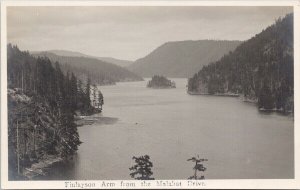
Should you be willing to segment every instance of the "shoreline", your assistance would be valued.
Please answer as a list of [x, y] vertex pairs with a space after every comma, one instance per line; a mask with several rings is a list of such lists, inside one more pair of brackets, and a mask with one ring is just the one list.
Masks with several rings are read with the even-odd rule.
[[[99, 119], [97, 117], [93, 117], [92, 115], [95, 115], [93, 114], [90, 116], [82, 116], [84, 115], [76, 116], [75, 119], [75, 123], [77, 126], [78, 127], [83, 127], [85, 125], [91, 125], [96, 121]], [[94, 113], [96, 114], [98, 113]]]
[[187, 91], [187, 94], [192, 95], [197, 95], [212, 96], [217, 96], [232, 97], [240, 97], [240, 94], [228, 93], [219, 93], [213, 94], [205, 93], [197, 92]]
[[258, 108], [259, 112], [268, 113], [270, 113], [274, 112], [286, 115], [292, 115], [295, 113], [291, 110], [288, 110], [286, 111], [282, 109], [273, 108], [273, 109]]
[[[48, 158], [43, 159], [38, 162], [31, 165], [30, 167], [24, 168], [24, 172], [23, 170], [22, 175], [23, 176], [28, 180], [33, 180], [38, 177], [42, 176], [46, 176], [48, 172], [49, 169], [50, 171], [52, 167], [56, 164], [61, 163], [68, 160], [69, 159], [63, 159], [61, 156], [57, 155], [47, 155]], [[69, 156], [72, 157], [73, 155]]]
[[[75, 155], [68, 155], [68, 157], [67, 158], [63, 158], [59, 155], [47, 155], [44, 159], [37, 161], [39, 162], [34, 163], [29, 167], [25, 167], [20, 175], [21, 178], [25, 178], [25, 180], [34, 180], [40, 177], [47, 176], [48, 174], [55, 165], [58, 164], [65, 162], [67, 162]], [[94, 116], [94, 115], [98, 113], [93, 113], [92, 115], [86, 116], [78, 115], [80, 116], [75, 116], [75, 123], [77, 127], [81, 127], [87, 125], [91, 125], [97, 121], [98, 121], [100, 117]]]
[[94, 125], [92, 124], [96, 123], [100, 125], [104, 125], [102, 124], [108, 125], [113, 124], [118, 121], [118, 118], [111, 117], [107, 117], [100, 115], [98, 115], [98, 113], [87, 116], [82, 116], [78, 117], [76, 121], [75, 122], [78, 128], [79, 127], [84, 127], [90, 125]]
[[146, 88], [157, 89], [173, 89], [177, 87], [148, 87]]
[[[192, 95], [209, 96], [213, 96], [230, 97], [237, 97], [242, 101], [248, 103], [255, 104], [257, 106], [258, 101], [257, 99], [253, 99], [242, 97], [242, 95], [240, 94], [229, 93], [217, 94], [213, 94], [205, 93], [195, 92], [187, 91], [187, 94]], [[281, 109], [274, 108], [270, 109], [261, 108], [257, 107], [259, 112], [268, 113], [269, 113], [273, 112], [282, 114], [289, 115], [295, 113], [291, 110], [288, 110], [286, 111], [281, 108]]]

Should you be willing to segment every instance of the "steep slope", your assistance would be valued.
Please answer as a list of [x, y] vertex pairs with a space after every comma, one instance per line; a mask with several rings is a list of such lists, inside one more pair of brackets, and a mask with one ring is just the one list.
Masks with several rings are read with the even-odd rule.
[[230, 51], [232, 51], [242, 42], [236, 41], [225, 41], [203, 40], [197, 41], [184, 41], [168, 42], [159, 47], [145, 57], [137, 60], [131, 65], [127, 68], [130, 70], [144, 77], [151, 77], [154, 75], [163, 75], [169, 77], [191, 77], [197, 70], [201, 69], [203, 65], [206, 65], [221, 58], [222, 56]]
[[34, 56], [38, 57], [39, 56], [45, 56], [49, 58], [52, 62], [58, 61], [62, 65], [62, 69], [66, 72], [67, 71], [72, 71], [76, 76], [85, 81], [88, 76], [91, 78], [92, 82], [97, 83], [100, 85], [104, 85], [113, 84], [116, 82], [131, 81], [138, 81], [143, 79], [134, 73], [122, 67], [106, 62], [93, 58], [86, 57], [68, 56], [60, 56], [53, 53], [46, 52], [34, 53]]
[[293, 15], [291, 13], [282, 19], [278, 19], [275, 24], [267, 28], [257, 35], [238, 46], [234, 52], [227, 55], [218, 61], [209, 65], [204, 67], [189, 80], [188, 91], [192, 93], [216, 94], [217, 93], [236, 93], [243, 94], [246, 99], [250, 99], [258, 102], [259, 107], [263, 110], [268, 109], [273, 109], [285, 111], [293, 111], [294, 77], [293, 79], [294, 70], [293, 66], [294, 62], [293, 57]]
[[[85, 103], [90, 98], [88, 94], [77, 93], [77, 91], [82, 92], [83, 88], [78, 87], [76, 77], [71, 77], [62, 73], [58, 64], [53, 65], [47, 58], [35, 58], [27, 52], [20, 51], [17, 46], [12, 46], [10, 43], [7, 47], [7, 84], [8, 128], [8, 146], [9, 172], [10, 180], [14, 180], [20, 177], [32, 178], [37, 174], [44, 174], [43, 168], [47, 168], [53, 163], [63, 161], [67, 161], [69, 156], [75, 154], [80, 144], [79, 137], [75, 123], [74, 112], [78, 110], [77, 103]], [[34, 164], [45, 166], [41, 168], [32, 168]], [[83, 104], [87, 107], [91, 107], [90, 104]]]

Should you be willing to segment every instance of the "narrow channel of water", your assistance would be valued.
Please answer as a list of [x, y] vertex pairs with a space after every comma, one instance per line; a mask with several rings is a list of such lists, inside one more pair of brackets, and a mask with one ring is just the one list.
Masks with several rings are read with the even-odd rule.
[[284, 116], [274, 113], [264, 114], [259, 112], [255, 105], [243, 102], [237, 98], [229, 97], [199, 96], [191, 96], [186, 93], [186, 79], [175, 79], [177, 89], [152, 89], [146, 88], [147, 81], [118, 83], [117, 85], [101, 87], [105, 100], [104, 109], [100, 116], [105, 117], [101, 121], [88, 126], [80, 127], [78, 132], [83, 143], [79, 148], [77, 156], [72, 164], [53, 178], [62, 179], [75, 179], [79, 180], [88, 179], [102, 180], [107, 179], [131, 179], [129, 175], [129, 167], [133, 165], [132, 156], [149, 154], [154, 166], [153, 170], [155, 179], [186, 179], [193, 174], [193, 164], [186, 159], [198, 155], [209, 160], [205, 163], [207, 170], [204, 174], [207, 179], [241, 179], [294, 178], [294, 122], [292, 117]]

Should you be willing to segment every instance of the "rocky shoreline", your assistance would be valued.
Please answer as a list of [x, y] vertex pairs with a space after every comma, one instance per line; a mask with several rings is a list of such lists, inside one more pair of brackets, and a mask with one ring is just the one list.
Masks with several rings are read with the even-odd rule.
[[[52, 168], [56, 165], [64, 162], [69, 160], [72, 156], [67, 157], [69, 158], [62, 158], [61, 156], [57, 155], [46, 155], [45, 154], [44, 159], [39, 160], [38, 162], [33, 164], [29, 167], [23, 169], [22, 175], [25, 179], [30, 180], [35, 180], [35, 179], [43, 176], [47, 176], [48, 172], [50, 172], [51, 168]], [[76, 120], [75, 122], [78, 128], [79, 127], [86, 125], [90, 125], [92, 124], [99, 119], [99, 117], [89, 116], [76, 116], [75, 118]]]
[[62, 157], [55, 155], [47, 155], [45, 159], [43, 159], [38, 162], [31, 165], [32, 166], [28, 168], [24, 168], [22, 175], [27, 179], [30, 180], [32, 180], [40, 176], [46, 176], [50, 168], [54, 166], [54, 165], [62, 162], [66, 159], [63, 159]]

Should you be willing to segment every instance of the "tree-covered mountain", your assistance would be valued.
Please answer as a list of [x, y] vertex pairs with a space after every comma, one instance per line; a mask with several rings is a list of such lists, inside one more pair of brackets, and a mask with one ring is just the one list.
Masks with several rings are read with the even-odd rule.
[[103, 102], [103, 97], [100, 91], [96, 91], [96, 89], [91, 90], [92, 86], [89, 79], [84, 87], [81, 81], [77, 79], [73, 73], [63, 73], [58, 62], [54, 63], [45, 57], [41, 57], [35, 58], [27, 52], [20, 51], [17, 46], [13, 46], [9, 44], [7, 47], [7, 61], [8, 103], [8, 131], [9, 169], [10, 173], [17, 174], [11, 176], [25, 176], [30, 178], [38, 172], [42, 172], [40, 169], [36, 172], [34, 168], [30, 169], [33, 163], [39, 163], [47, 168], [50, 163], [64, 160], [75, 153], [80, 143], [74, 116], [76, 112], [81, 112], [81, 114], [91, 114], [97, 111], [91, 104], [91, 91], [98, 94], [102, 98], [101, 102]]
[[43, 52], [35, 52], [33, 56], [47, 57], [54, 62], [58, 61], [61, 65], [61, 67], [65, 72], [70, 71], [74, 73], [78, 78], [83, 79], [89, 77], [92, 81], [94, 83], [101, 85], [105, 85], [114, 84], [117, 82], [132, 81], [136, 81], [143, 80], [141, 77], [130, 71], [125, 68], [94, 58], [87, 57], [81, 56], [74, 56], [74, 54], [69, 53], [67, 54], [73, 56], [61, 56], [54, 53], [49, 52], [45, 51]]
[[123, 67], [126, 67], [133, 63], [133, 61], [118, 59], [110, 57], [101, 57], [93, 56], [85, 54], [78, 52], [66, 50], [49, 50], [45, 51], [31, 51], [32, 54], [37, 54], [44, 53], [46, 52], [55, 54], [60, 56], [73, 57], [82, 57], [98, 59], [99, 60], [110, 63]]
[[133, 63], [133, 61], [118, 59], [110, 57], [97, 57], [97, 59], [107, 62], [112, 63], [119, 66], [123, 67], [127, 67]]
[[294, 84], [293, 33], [293, 14], [289, 14], [283, 18], [278, 19], [275, 24], [271, 25], [260, 33], [238, 46], [235, 51], [224, 56], [220, 60], [205, 66], [188, 81], [188, 91], [194, 93], [206, 93], [210, 94], [223, 93], [237, 93], [242, 94], [247, 99], [251, 99], [258, 102], [259, 109], [274, 109], [286, 111], [293, 111]]
[[168, 42], [162, 45], [143, 58], [137, 60], [127, 68], [143, 77], [150, 77], [154, 75], [163, 75], [169, 77], [191, 77], [198, 70], [202, 68], [202, 66], [206, 65], [221, 58], [225, 54], [233, 50], [242, 42], [238, 41], [227, 41], [205, 40], [200, 40], [196, 41], [182, 41]]
[[47, 53], [52, 53], [56, 55], [70, 57], [86, 57], [95, 58], [95, 57], [88, 55], [78, 52], [66, 50], [59, 50], [53, 49], [55, 50], [39, 51], [30, 51], [31, 54], [38, 54], [45, 53], [49, 52]]

